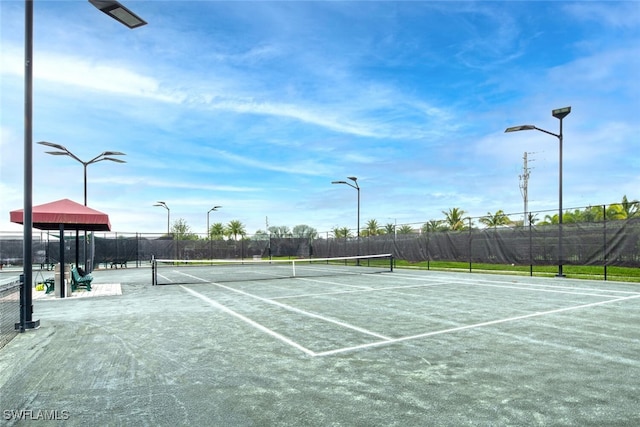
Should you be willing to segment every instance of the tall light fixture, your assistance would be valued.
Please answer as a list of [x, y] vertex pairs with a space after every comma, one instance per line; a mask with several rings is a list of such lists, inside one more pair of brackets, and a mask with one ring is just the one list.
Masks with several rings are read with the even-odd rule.
[[210, 212], [215, 211], [216, 211], [223, 206], [214, 206], [214, 207], [210, 209], [207, 213], [207, 229], [206, 234], [207, 232], [207, 239], [210, 239], [209, 220], [209, 216]]
[[170, 232], [170, 210], [166, 203], [162, 201], [158, 201], [157, 203], [152, 206], [157, 206], [165, 208], [167, 211], [167, 236], [169, 236]]
[[[32, 319], [33, 308], [32, 301], [32, 250], [33, 202], [32, 198], [33, 188], [33, 152], [32, 148], [33, 118], [33, 0], [25, 0], [25, 81], [24, 88], [25, 92], [24, 129], [24, 175], [23, 260], [23, 269], [21, 295], [20, 324], [15, 326], [21, 332], [39, 327], [40, 321]], [[138, 17], [116, 1], [90, 0], [93, 5], [130, 28], [136, 28], [147, 23]]]
[[209, 257], [211, 260], [212, 256], [212, 244], [210, 232], [209, 223], [209, 216], [210, 212], [215, 211], [216, 211], [223, 206], [214, 206], [214, 207], [210, 209], [207, 213], [207, 238], [209, 241]]
[[558, 222], [559, 226], [558, 241], [558, 277], [566, 277], [563, 273], [563, 240], [562, 236], [563, 232], [563, 120], [571, 111], [571, 106], [552, 110], [552, 116], [559, 119], [559, 133], [557, 134], [537, 127], [533, 125], [521, 125], [507, 128], [504, 132], [513, 132], [527, 130], [536, 130], [553, 136], [558, 138], [559, 144], [559, 205]]
[[[109, 157], [110, 156], [114, 156], [125, 155], [125, 153], [114, 151], [106, 151], [86, 162], [79, 158], [65, 147], [61, 145], [45, 141], [41, 141], [36, 144], [38, 144], [54, 148], [60, 151], [48, 151], [47, 154], [54, 155], [69, 156], [83, 165], [84, 173], [84, 206], [87, 206], [87, 167], [88, 165], [102, 161], [110, 161], [118, 163], [125, 163], [127, 162], [119, 158]], [[89, 272], [86, 253], [86, 230], [85, 233], [85, 237], [83, 246], [84, 254], [84, 265], [85, 271]], [[77, 238], [76, 241], [76, 265], [78, 265], [78, 249]]]
[[358, 245], [357, 250], [357, 255], [360, 255], [360, 188], [357, 182], [357, 177], [351, 176], [346, 178], [354, 182], [352, 184], [344, 180], [336, 181], [332, 181], [332, 184], [344, 184], [349, 186], [357, 190], [357, 241]]
[[108, 156], [115, 156], [126, 155], [125, 153], [114, 151], [106, 151], [86, 162], [82, 160], [63, 146], [61, 145], [45, 141], [41, 141], [36, 144], [38, 144], [54, 148], [60, 151], [48, 151], [47, 154], [56, 155], [69, 156], [83, 165], [84, 171], [84, 206], [87, 206], [87, 167], [88, 165], [102, 161], [110, 161], [118, 163], [126, 163], [126, 161], [118, 158], [110, 157]]

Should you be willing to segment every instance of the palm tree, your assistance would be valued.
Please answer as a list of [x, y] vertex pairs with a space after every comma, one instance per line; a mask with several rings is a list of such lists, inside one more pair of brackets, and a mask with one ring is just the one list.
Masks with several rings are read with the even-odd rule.
[[481, 217], [479, 220], [480, 222], [488, 227], [497, 228], [498, 226], [509, 225], [513, 223], [508, 217], [502, 210], [498, 210], [494, 215], [488, 212], [486, 216]]
[[385, 235], [386, 234], [395, 234], [396, 229], [396, 225], [393, 223], [387, 223], [384, 227], [383, 231]]
[[335, 227], [331, 230], [335, 238], [345, 238], [352, 237], [352, 234], [350, 230], [346, 227]]
[[451, 208], [448, 212], [442, 211], [443, 214], [445, 214], [445, 222], [450, 230], [463, 230], [467, 228], [464, 222], [464, 216], [466, 212], [458, 208]]
[[413, 228], [409, 225], [405, 224], [406, 225], [403, 225], [397, 230], [398, 234], [404, 234], [402, 235], [411, 234], [415, 232]]
[[640, 216], [640, 202], [636, 200], [629, 202], [626, 195], [624, 195], [621, 203], [617, 204], [611, 204], [607, 210], [607, 218], [612, 219], [627, 219]]
[[227, 224], [226, 232], [229, 237], [233, 237], [234, 240], [238, 240], [238, 236], [242, 237], [246, 235], [245, 225], [239, 220], [232, 220]]
[[371, 219], [367, 222], [365, 230], [363, 230], [365, 235], [372, 236], [378, 235], [379, 233], [379, 226], [377, 220], [373, 219]]
[[448, 228], [444, 225], [442, 220], [430, 220], [422, 225], [421, 230], [422, 233], [425, 234], [430, 232], [439, 231], [443, 231], [441, 230]]
[[213, 240], [223, 240], [225, 233], [225, 229], [223, 224], [219, 222], [217, 223], [212, 224], [209, 230], [209, 238]]

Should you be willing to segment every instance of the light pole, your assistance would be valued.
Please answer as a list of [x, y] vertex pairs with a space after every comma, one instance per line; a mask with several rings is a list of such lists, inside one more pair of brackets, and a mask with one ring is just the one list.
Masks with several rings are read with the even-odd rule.
[[[114, 151], [106, 151], [86, 162], [79, 158], [65, 147], [61, 145], [45, 141], [41, 141], [36, 144], [38, 144], [54, 148], [60, 151], [48, 151], [47, 154], [54, 155], [69, 156], [83, 165], [84, 173], [84, 206], [87, 206], [87, 167], [88, 165], [102, 161], [110, 161], [118, 163], [125, 163], [127, 162], [118, 158], [108, 157], [110, 156], [125, 155], [125, 153]], [[89, 272], [86, 254], [86, 230], [85, 232], [83, 248], [84, 265], [85, 271]], [[78, 243], [76, 238], [76, 265], [78, 265]]]
[[102, 161], [110, 161], [118, 163], [126, 163], [126, 161], [118, 158], [110, 157], [108, 156], [115, 156], [126, 155], [125, 153], [114, 151], [106, 151], [102, 153], [90, 160], [85, 162], [79, 158], [62, 145], [57, 144], [45, 141], [41, 141], [36, 144], [38, 144], [54, 148], [60, 151], [48, 151], [46, 154], [68, 156], [81, 163], [84, 169], [84, 206], [87, 206], [87, 167], [88, 165]]
[[162, 201], [158, 201], [157, 203], [152, 206], [157, 206], [165, 208], [167, 211], [167, 236], [171, 235], [170, 234], [170, 210], [166, 203]]
[[[22, 332], [39, 327], [40, 322], [32, 320], [33, 307], [32, 302], [32, 238], [33, 216], [33, 153], [32, 147], [33, 119], [33, 0], [25, 0], [25, 51], [24, 118], [24, 180], [23, 239], [23, 271], [21, 293], [21, 299], [20, 324], [15, 326]], [[102, 11], [130, 28], [136, 28], [147, 23], [116, 1], [106, 0], [89, 0], [93, 5]]]
[[222, 207], [223, 206], [214, 206], [214, 207], [210, 209], [207, 213], [207, 238], [210, 239], [209, 221], [209, 213], [213, 211], [217, 211], [218, 209]]
[[525, 130], [536, 130], [553, 136], [558, 138], [559, 144], [559, 207], [558, 222], [559, 226], [558, 241], [558, 277], [565, 277], [563, 273], [563, 240], [562, 236], [563, 232], [563, 120], [571, 111], [571, 106], [552, 110], [552, 116], [559, 119], [559, 133], [557, 134], [537, 127], [533, 125], [524, 125], [507, 128], [504, 132], [513, 132]]
[[349, 186], [357, 190], [357, 249], [357, 255], [360, 255], [360, 188], [357, 182], [357, 177], [351, 176], [346, 178], [350, 179], [349, 180], [353, 181], [354, 185], [346, 181], [340, 180], [342, 181], [332, 181], [332, 184], [344, 184]]
[[214, 207], [210, 209], [207, 213], [207, 238], [209, 241], [209, 257], [211, 260], [212, 256], [212, 247], [211, 236], [209, 226], [209, 216], [210, 212], [215, 211], [216, 211], [223, 206], [214, 206]]

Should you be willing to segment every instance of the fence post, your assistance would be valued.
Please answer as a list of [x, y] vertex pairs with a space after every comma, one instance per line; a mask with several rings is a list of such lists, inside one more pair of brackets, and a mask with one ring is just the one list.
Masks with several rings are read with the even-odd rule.
[[603, 205], [603, 250], [604, 272], [604, 279], [606, 282], [607, 278], [607, 271], [608, 257], [607, 244], [606, 213], [606, 205]]
[[471, 217], [468, 218], [469, 222], [469, 242], [468, 246], [469, 254], [469, 272], [472, 272], [472, 232], [471, 221]]

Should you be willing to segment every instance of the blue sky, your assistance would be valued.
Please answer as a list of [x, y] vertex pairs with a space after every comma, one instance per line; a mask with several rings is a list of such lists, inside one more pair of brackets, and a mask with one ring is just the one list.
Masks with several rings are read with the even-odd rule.
[[[124, 152], [127, 163], [99, 162], [88, 167], [88, 205], [109, 214], [114, 232], [165, 232], [167, 211], [152, 204], [163, 200], [170, 208], [171, 222], [182, 217], [194, 232], [205, 233], [208, 210], [216, 204], [224, 207], [210, 214], [210, 223], [240, 220], [250, 234], [269, 226], [309, 225], [322, 232], [356, 225], [356, 190], [330, 182], [356, 176], [361, 187], [361, 223], [417, 223], [444, 218], [442, 212], [456, 207], [475, 217], [502, 209], [509, 214], [524, 211], [520, 186], [524, 152], [530, 153], [529, 210], [552, 210], [558, 207], [558, 139], [538, 131], [503, 133], [508, 126], [532, 124], [557, 134], [558, 124], [550, 110], [571, 105], [573, 111], [564, 121], [564, 208], [619, 202], [623, 195], [640, 200], [640, 1], [555, 1], [326, 2], [268, 1], [122, 1], [150, 24], [132, 31], [98, 11], [86, 1], [35, 1], [33, 142], [45, 140], [61, 144], [86, 161], [107, 150]], [[22, 226], [9, 223], [9, 211], [23, 207], [24, 2], [1, 0], [0, 140], [0, 231], [20, 231]], [[47, 155], [43, 146], [33, 145], [33, 205], [66, 198], [83, 203], [83, 167], [71, 158]]]

